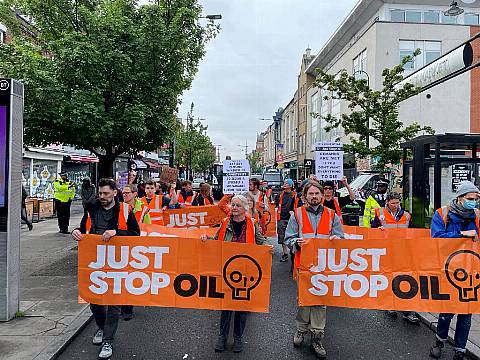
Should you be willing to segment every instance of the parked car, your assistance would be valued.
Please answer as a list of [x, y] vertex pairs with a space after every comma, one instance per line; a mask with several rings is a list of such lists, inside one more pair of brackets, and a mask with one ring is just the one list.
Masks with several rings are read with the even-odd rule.
[[272, 191], [274, 198], [281, 192], [281, 188], [284, 180], [282, 174], [279, 170], [273, 169], [269, 169], [264, 172], [261, 179], [267, 183], [267, 187], [272, 189]]
[[193, 190], [198, 191], [200, 188], [200, 184], [205, 182], [206, 181], [202, 178], [194, 178], [192, 184], [192, 186]]

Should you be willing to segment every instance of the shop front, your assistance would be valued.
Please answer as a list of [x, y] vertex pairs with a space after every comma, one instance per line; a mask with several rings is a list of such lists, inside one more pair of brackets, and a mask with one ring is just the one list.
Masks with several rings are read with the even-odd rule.
[[68, 180], [75, 183], [76, 191], [76, 198], [79, 199], [81, 198], [81, 188], [82, 182], [85, 177], [90, 177], [92, 184], [96, 184], [97, 180], [97, 164], [99, 160], [96, 156], [90, 155], [73, 154], [69, 154], [64, 156], [62, 167], [62, 171], [67, 173]]

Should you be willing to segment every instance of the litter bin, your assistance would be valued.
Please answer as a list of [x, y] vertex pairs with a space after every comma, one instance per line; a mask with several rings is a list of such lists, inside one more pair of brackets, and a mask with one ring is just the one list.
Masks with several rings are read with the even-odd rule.
[[351, 226], [359, 226], [359, 219], [361, 215], [361, 211], [362, 211], [361, 207], [358, 203], [354, 202], [355, 203], [348, 204], [343, 207], [342, 212], [343, 221], [344, 225]]

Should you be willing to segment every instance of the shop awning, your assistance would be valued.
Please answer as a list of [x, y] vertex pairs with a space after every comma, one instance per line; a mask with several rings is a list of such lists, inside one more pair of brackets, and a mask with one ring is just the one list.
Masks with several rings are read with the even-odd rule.
[[146, 163], [140, 160], [135, 159], [131, 159], [132, 163], [136, 165], [136, 169], [147, 169], [148, 167]]
[[92, 155], [85, 155], [73, 154], [69, 154], [64, 157], [66, 157], [68, 161], [83, 162], [93, 163], [97, 163], [100, 161], [99, 160], [96, 156]]
[[150, 167], [148, 168], [155, 169], [160, 169], [162, 165], [157, 162], [150, 160], [142, 160]]

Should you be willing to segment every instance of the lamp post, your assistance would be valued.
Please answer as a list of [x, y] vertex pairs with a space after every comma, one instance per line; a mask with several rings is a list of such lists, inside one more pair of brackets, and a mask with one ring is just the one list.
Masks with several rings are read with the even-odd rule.
[[187, 166], [187, 179], [193, 178], [192, 161], [192, 143], [193, 125], [193, 121], [195, 120], [200, 121], [204, 121], [207, 119], [203, 118], [199, 118], [195, 119], [191, 116], [187, 118], [187, 129], [189, 136], [189, 143], [188, 141], [189, 146]]
[[222, 15], [220, 14], [214, 14], [210, 15], [201, 16], [198, 18], [205, 18], [211, 20], [220, 20], [222, 19]]
[[[370, 87], [369, 82], [370, 84], [370, 81], [369, 76], [367, 72], [363, 70], [357, 70], [353, 75], [356, 81], [357, 80], [366, 80], [367, 82], [367, 86]], [[366, 114], [366, 121], [368, 131], [370, 129], [369, 116], [368, 110], [367, 110], [365, 116]], [[367, 133], [366, 140], [366, 146], [369, 150], [370, 144], [369, 137], [369, 133]]]

